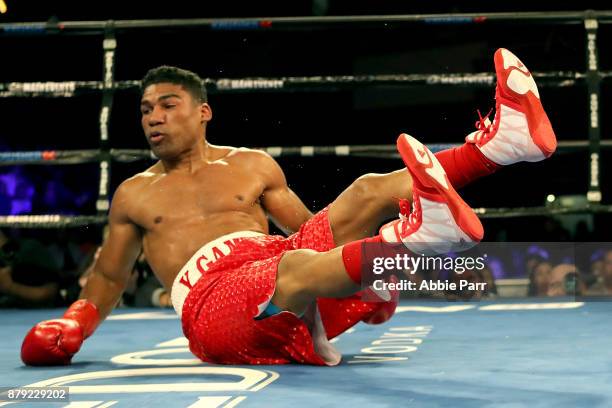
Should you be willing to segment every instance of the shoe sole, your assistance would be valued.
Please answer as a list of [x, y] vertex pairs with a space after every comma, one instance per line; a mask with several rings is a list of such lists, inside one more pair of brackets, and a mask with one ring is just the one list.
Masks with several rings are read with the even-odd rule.
[[503, 104], [513, 109], [525, 113], [531, 137], [535, 145], [541, 150], [545, 157], [551, 156], [557, 148], [557, 141], [554, 131], [540, 100], [537, 87], [530, 72], [515, 55], [506, 49], [500, 48], [495, 52], [494, 61], [497, 79], [498, 103], [496, 111], [500, 110], [499, 104]]
[[397, 141], [397, 147], [404, 163], [411, 173], [423, 186], [435, 189], [444, 199], [450, 210], [455, 221], [461, 230], [473, 240], [477, 242], [481, 240], [484, 234], [484, 231], [480, 220], [474, 212], [460, 196], [452, 186], [443, 168], [433, 153], [426, 147], [416, 139], [404, 133], [400, 135]]

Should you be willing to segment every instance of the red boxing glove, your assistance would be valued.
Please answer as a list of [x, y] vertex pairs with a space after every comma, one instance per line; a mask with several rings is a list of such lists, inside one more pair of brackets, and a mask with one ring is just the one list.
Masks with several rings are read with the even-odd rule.
[[72, 304], [61, 319], [50, 320], [39, 323], [30, 330], [24, 339], [21, 350], [21, 357], [23, 362], [28, 365], [38, 366], [45, 365], [65, 365], [70, 364], [72, 356], [79, 350], [84, 340], [92, 334], [97, 327], [100, 321], [98, 309], [94, 304], [84, 299], [81, 299]]
[[100, 318], [98, 308], [92, 303], [85, 299], [81, 299], [73, 303], [68, 309], [63, 316], [64, 319], [70, 319], [76, 321], [83, 331], [83, 335], [84, 339], [88, 338], [96, 329], [100, 322]]

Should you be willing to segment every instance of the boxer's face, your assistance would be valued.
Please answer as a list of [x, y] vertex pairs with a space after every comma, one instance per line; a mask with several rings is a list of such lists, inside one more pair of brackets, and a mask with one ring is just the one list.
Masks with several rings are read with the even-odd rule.
[[173, 159], [178, 157], [191, 149], [204, 138], [205, 126], [211, 115], [210, 107], [206, 103], [200, 104], [196, 102], [192, 96], [179, 85], [168, 83], [159, 83], [148, 86], [144, 91], [141, 101], [141, 123], [148, 142], [155, 155], [161, 159]]

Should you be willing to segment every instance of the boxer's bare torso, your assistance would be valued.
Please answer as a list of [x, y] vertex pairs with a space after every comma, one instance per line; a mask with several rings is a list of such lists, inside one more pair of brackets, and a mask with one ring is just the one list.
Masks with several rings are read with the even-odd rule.
[[135, 261], [142, 250], [156, 275], [168, 291], [180, 270], [193, 254], [205, 244], [223, 235], [239, 231], [251, 231], [268, 233], [268, 216], [286, 232], [294, 231], [313, 215], [289, 188], [283, 172], [276, 162], [264, 152], [247, 149], [210, 145], [206, 139], [206, 125], [213, 115], [208, 103], [196, 101], [181, 85], [163, 82], [146, 87], [141, 100], [142, 126], [149, 145], [160, 161], [145, 171], [123, 182], [114, 194], [109, 215], [109, 233], [81, 296], [96, 304], [103, 319], [111, 311], [125, 288]]
[[260, 153], [244, 149], [223, 148], [215, 148], [218, 159], [204, 163], [192, 172], [165, 172], [161, 162], [126, 181], [123, 186], [125, 199], [120, 208], [134, 225], [138, 227], [142, 236], [143, 249], [147, 260], [165, 287], [170, 290], [174, 279], [183, 265], [204, 244], [228, 233], [239, 231], [252, 231], [268, 233], [268, 223], [262, 200], [266, 189], [271, 183], [267, 160]]

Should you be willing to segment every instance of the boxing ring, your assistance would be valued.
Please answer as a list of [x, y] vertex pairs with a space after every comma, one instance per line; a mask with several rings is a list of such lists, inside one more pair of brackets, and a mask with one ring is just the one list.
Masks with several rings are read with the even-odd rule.
[[[142, 309], [116, 310], [75, 357], [73, 366], [36, 368], [22, 366], [18, 351], [24, 335], [35, 322], [60, 316], [61, 310], [2, 311], [3, 340], [0, 344], [0, 387], [70, 387], [70, 401], [58, 401], [53, 404], [75, 408], [143, 405], [207, 407], [259, 406], [452, 406], [463, 407], [486, 406], [612, 406], [610, 351], [610, 302], [580, 302], [570, 298], [547, 301], [508, 300], [462, 303], [402, 301], [396, 317], [382, 326], [359, 325], [335, 341], [345, 358], [338, 368], [299, 366], [231, 367], [202, 364], [189, 353], [176, 316], [169, 311]], [[257, 31], [284, 32], [294, 30], [335, 31], [358, 27], [373, 29], [402, 26], [471, 27], [505, 25], [517, 20], [526, 24], [575, 25], [584, 27], [585, 71], [533, 71], [540, 88], [586, 87], [584, 104], [588, 106], [587, 137], [560, 138], [558, 152], [588, 152], [588, 179], [584, 181], [587, 203], [566, 207], [532, 206], [475, 208], [479, 217], [492, 219], [574, 214], [612, 214], [602, 195], [602, 151], [612, 146], [611, 140], [603, 138], [601, 123], [605, 105], [601, 91], [612, 76], [612, 72], [599, 69], [599, 31], [612, 22], [612, 11], [377, 16], [101, 21], [79, 21], [0, 24], [0, 38], [18, 38], [22, 43], [44, 37], [84, 36], [94, 43], [102, 39], [102, 79], [95, 81], [0, 82], [0, 99], [99, 97], [97, 149], [0, 151], [0, 166], [94, 164], [99, 170], [95, 215], [34, 214], [0, 216], [0, 228], [85, 228], [106, 223], [112, 190], [111, 171], [120, 163], [142, 163], [142, 168], [155, 159], [148, 149], [114, 148], [110, 121], [120, 93], [138, 93], [139, 81], [116, 79], [116, 51], [123, 33], [156, 29], [177, 31], [202, 28], [218, 35]], [[229, 77], [205, 78], [210, 95], [301, 93], [324, 88], [329, 92], [372, 87], [494, 87], [495, 73], [424, 73], [337, 75], [323, 73], [317, 76]], [[293, 141], [287, 145], [265, 146], [253, 144], [279, 159], [316, 160], [322, 158], [398, 159], [395, 146], [390, 144], [303, 145]], [[435, 152], [455, 145], [427, 140], [426, 144]], [[9, 404], [28, 407], [28, 401]]]
[[23, 367], [17, 352], [24, 334], [35, 322], [60, 315], [61, 310], [2, 312], [2, 324], [5, 329], [0, 347], [0, 373], [6, 386], [70, 386], [70, 402], [49, 404], [33, 403], [10, 404], [16, 406], [123, 407], [138, 405], [154, 407], [202, 407], [367, 406], [378, 407], [401, 406], [434, 407], [544, 406], [567, 407], [585, 406], [604, 407], [612, 404], [612, 391], [609, 386], [611, 350], [609, 346], [611, 302], [581, 303], [568, 298], [546, 303], [506, 302], [462, 304], [436, 303], [412, 304], [403, 303], [392, 320], [380, 326], [360, 325], [339, 337], [335, 344], [344, 354], [343, 364], [334, 368], [291, 365], [285, 366], [217, 366], [200, 363], [189, 353], [176, 316], [170, 312], [142, 309], [116, 311], [85, 344], [71, 366], [47, 368]]

